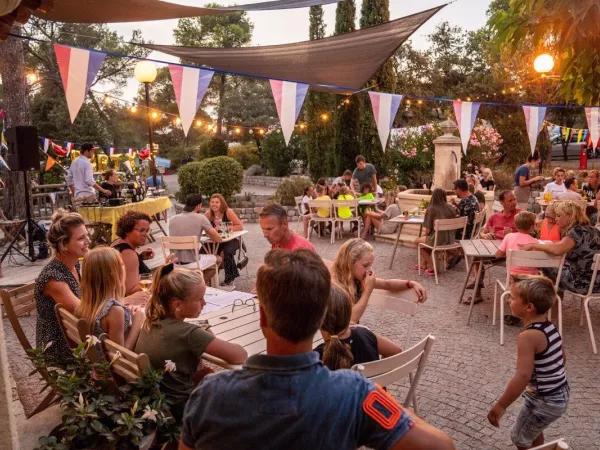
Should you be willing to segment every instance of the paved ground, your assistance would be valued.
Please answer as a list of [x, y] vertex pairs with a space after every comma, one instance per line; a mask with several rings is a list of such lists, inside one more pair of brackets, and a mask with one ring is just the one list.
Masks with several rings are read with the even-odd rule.
[[[507, 327], [504, 346], [499, 346], [499, 329], [491, 325], [492, 301], [476, 305], [471, 326], [465, 326], [468, 307], [456, 303], [465, 272], [464, 265], [441, 276], [440, 285], [436, 286], [432, 277], [420, 276], [411, 268], [416, 262], [416, 250], [400, 247], [392, 270], [387, 270], [393, 246], [385, 243], [373, 243], [376, 253], [375, 274], [383, 278], [399, 277], [418, 280], [428, 288], [429, 300], [419, 308], [413, 335], [415, 341], [430, 333], [436, 337], [436, 343], [418, 392], [421, 416], [452, 435], [460, 450], [501, 449], [512, 448], [509, 437], [510, 428], [518, 412], [520, 400], [508, 410], [499, 430], [487, 424], [486, 414], [493, 401], [500, 396], [515, 368], [517, 328]], [[588, 450], [597, 448], [600, 441], [600, 387], [597, 376], [600, 371], [600, 357], [593, 355], [586, 328], [579, 328], [579, 304], [570, 298], [564, 302], [564, 334], [568, 376], [570, 382], [572, 399], [567, 414], [547, 430], [547, 439], [562, 437], [576, 450]], [[245, 240], [249, 251], [248, 278], [245, 270], [236, 283], [238, 289], [248, 291], [254, 286], [255, 274], [268, 248], [257, 224], [248, 224], [247, 228], [250, 232]], [[363, 322], [376, 332], [401, 342], [405, 339], [405, 319], [396, 313], [371, 307], [367, 309]], [[4, 321], [8, 336], [8, 348], [14, 375], [25, 372], [24, 354], [12, 335], [9, 323]], [[331, 246], [328, 240], [314, 237], [313, 242], [322, 258], [332, 259], [340, 243]], [[389, 391], [401, 401], [406, 393], [406, 385], [393, 385]], [[600, 324], [600, 308], [594, 307], [593, 316], [597, 329]], [[494, 289], [491, 285], [484, 290], [484, 296], [492, 297]], [[501, 276], [501, 268], [492, 272], [492, 279]], [[28, 334], [34, 330], [28, 325]]]

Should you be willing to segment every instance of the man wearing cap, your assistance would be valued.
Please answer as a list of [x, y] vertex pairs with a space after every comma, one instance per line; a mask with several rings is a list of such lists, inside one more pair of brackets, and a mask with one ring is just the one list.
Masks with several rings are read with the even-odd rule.
[[81, 146], [80, 156], [76, 160], [72, 162], [66, 177], [66, 182], [69, 188], [76, 198], [95, 197], [97, 191], [109, 196], [111, 195], [111, 191], [103, 188], [94, 181], [92, 164], [90, 160], [93, 158], [95, 150], [92, 144], [86, 143]]

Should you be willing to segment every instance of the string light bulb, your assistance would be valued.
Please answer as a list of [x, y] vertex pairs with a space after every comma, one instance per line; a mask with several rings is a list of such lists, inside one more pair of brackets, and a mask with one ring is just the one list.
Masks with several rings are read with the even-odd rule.
[[417, 105], [422, 105], [423, 104], [423, 100], [419, 99], [417, 103], [419, 104]]
[[299, 126], [301, 130], [304, 130], [306, 127], [307, 126], [303, 123], [302, 122]]
[[513, 92], [515, 92], [515, 88], [514, 87], [510, 87], [510, 91]]
[[28, 73], [26, 77], [29, 83], [35, 83], [38, 79], [37, 75], [34, 73]]
[[201, 127], [202, 126], [202, 122], [201, 120], [197, 120], [196, 119], [195, 124], [197, 127]]
[[502, 94], [506, 95], [504, 94], [506, 94], [506, 90], [502, 90]]
[[138, 109], [137, 106], [133, 105], [135, 106], [131, 106], [130, 109], [131, 113], [136, 113]]
[[241, 132], [241, 128], [237, 127], [235, 129], [235, 134], [240, 134]]
[[212, 124], [208, 124], [206, 127], [207, 130], [210, 131], [214, 128], [213, 127]]
[[323, 121], [328, 121], [329, 119], [329, 115], [326, 113], [324, 113], [320, 116]]
[[350, 105], [350, 100], [349, 99], [345, 99], [344, 102], [344, 104], [348, 105], [349, 103]]
[[113, 103], [113, 99], [111, 97], [107, 96], [105, 96], [104, 99], [105, 104], [111, 104]]
[[472, 98], [471, 100], [471, 97], [467, 97], [466, 100], [467, 102], [471, 102]]
[[409, 99], [407, 99], [406, 102], [407, 105], [411, 105], [411, 100]]
[[154, 110], [151, 114], [152, 119], [157, 119], [158, 117], [158, 113], [155, 111]]
[[260, 135], [264, 135], [265, 134], [265, 130], [263, 129], [259, 129], [259, 133]]
[[181, 120], [178, 116], [175, 120], [175, 122], [178, 126], [179, 125], [181, 124]]

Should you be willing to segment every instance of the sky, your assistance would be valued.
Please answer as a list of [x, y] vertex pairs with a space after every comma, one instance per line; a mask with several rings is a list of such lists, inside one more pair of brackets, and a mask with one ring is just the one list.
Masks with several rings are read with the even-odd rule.
[[[288, 10], [256, 12], [249, 12], [248, 15], [255, 26], [251, 45], [274, 45], [298, 42], [308, 40], [309, 16], [309, 8]], [[418, 30], [411, 39], [413, 46], [419, 49], [425, 49], [429, 46], [426, 37], [440, 22], [447, 21], [452, 25], [457, 25], [467, 30], [476, 30], [486, 23], [486, 11], [492, 0], [458, 0], [443, 9]], [[174, 44], [172, 32], [177, 23], [176, 19], [164, 21], [144, 22], [121, 24], [109, 24], [110, 28], [116, 31], [127, 39], [134, 29], [140, 29], [145, 40], [151, 40], [156, 44]], [[390, 19], [392, 20], [432, 8], [444, 3], [444, 0], [390, 0]], [[334, 29], [336, 4], [324, 5], [326, 28], [327, 35], [331, 35]], [[124, 98], [130, 100], [135, 96], [138, 84], [133, 75], [124, 93]], [[219, 4], [226, 6], [256, 3], [263, 0], [217, 0]], [[203, 6], [210, 2], [199, 0], [178, 0], [170, 2], [193, 6]], [[177, 58], [154, 51], [149, 57], [170, 62], [177, 62]], [[361, 0], [356, 0], [357, 8], [357, 29], [360, 10]]]

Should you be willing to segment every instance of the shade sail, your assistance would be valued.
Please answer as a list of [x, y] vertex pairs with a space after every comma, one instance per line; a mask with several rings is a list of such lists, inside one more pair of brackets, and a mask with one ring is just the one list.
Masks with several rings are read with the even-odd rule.
[[299, 8], [336, 3], [341, 0], [278, 0], [259, 3], [222, 8], [209, 8], [185, 6], [158, 0], [54, 0], [54, 7], [49, 11], [45, 13], [38, 11], [33, 13], [40, 18], [54, 21], [72, 23], [101, 23], [134, 22], [170, 19], [227, 14], [236, 11], [260, 11]]
[[148, 44], [144, 47], [178, 57], [184, 61], [191, 62], [209, 68], [256, 77], [300, 82], [309, 84], [313, 90], [346, 92], [360, 90], [371, 77], [398, 49], [418, 28], [446, 5], [434, 8], [380, 25], [323, 39], [283, 45], [234, 48], [229, 49]]

